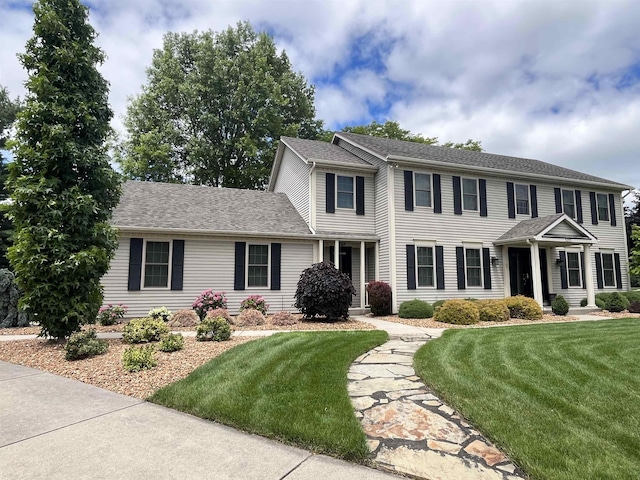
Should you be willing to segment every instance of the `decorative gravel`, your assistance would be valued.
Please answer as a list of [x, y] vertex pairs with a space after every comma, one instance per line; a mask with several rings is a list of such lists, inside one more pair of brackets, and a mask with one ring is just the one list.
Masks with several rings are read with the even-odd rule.
[[604, 310], [591, 313], [594, 315], [612, 318], [640, 318], [640, 313], [630, 313], [626, 310], [622, 312], [611, 312]]
[[[568, 322], [579, 320], [576, 316], [558, 316], [550, 314], [551, 315], [543, 315], [543, 319], [534, 321], [518, 319], [513, 318], [508, 321], [502, 322], [481, 322], [471, 325], [455, 325], [436, 321], [433, 319], [406, 319], [395, 316], [379, 317], [382, 320], [419, 327], [432, 328], [448, 328], [452, 329], [473, 328], [479, 328], [506, 325], [535, 324], [546, 323]], [[628, 314], [619, 318], [629, 318]]]

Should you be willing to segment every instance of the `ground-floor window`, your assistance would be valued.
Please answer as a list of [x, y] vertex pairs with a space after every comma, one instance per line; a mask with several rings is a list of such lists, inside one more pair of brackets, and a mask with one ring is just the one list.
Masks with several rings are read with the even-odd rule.
[[481, 250], [473, 248], [466, 248], [465, 251], [467, 285], [471, 287], [482, 287], [482, 269]]
[[616, 287], [614, 256], [612, 253], [601, 253], [602, 268], [603, 276], [603, 282], [605, 287]]
[[434, 287], [434, 258], [433, 247], [424, 247], [418, 246], [416, 250], [417, 256], [417, 285], [420, 287]]
[[250, 245], [248, 247], [247, 276], [247, 287], [268, 287], [269, 254], [269, 245]]
[[582, 276], [581, 267], [580, 256], [579, 252], [566, 252], [567, 258], [567, 263], [568, 283], [570, 287], [582, 287]]
[[158, 288], [168, 287], [169, 270], [170, 242], [166, 241], [146, 241], [144, 272], [144, 287], [149, 288], [160, 287]]

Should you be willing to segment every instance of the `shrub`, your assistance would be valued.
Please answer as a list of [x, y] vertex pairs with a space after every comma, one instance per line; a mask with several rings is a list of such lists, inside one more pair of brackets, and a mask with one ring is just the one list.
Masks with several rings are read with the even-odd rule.
[[351, 305], [353, 297], [356, 293], [355, 289], [349, 276], [340, 272], [331, 262], [321, 262], [313, 265], [303, 271], [297, 285], [294, 306], [302, 312], [305, 318], [310, 319], [318, 317], [324, 317], [328, 320], [334, 320], [342, 318], [348, 318], [348, 310]]
[[196, 312], [201, 320], [204, 320], [208, 311], [213, 309], [220, 308], [227, 309], [227, 300], [225, 296], [225, 292], [213, 292], [211, 288], [201, 293], [193, 304], [192, 307]]
[[508, 321], [510, 317], [508, 308], [504, 300], [492, 299], [487, 300], [481, 300], [476, 302], [479, 312], [479, 320], [483, 322], [503, 322]]
[[196, 341], [223, 341], [228, 340], [231, 336], [231, 328], [228, 322], [223, 317], [206, 317], [196, 328]]
[[474, 324], [479, 322], [479, 310], [476, 302], [473, 302], [465, 300], [448, 300], [439, 308], [435, 315], [435, 320], [446, 323], [464, 325]]
[[640, 313], [640, 301], [633, 301], [628, 308], [628, 311], [631, 313]]
[[569, 306], [565, 298], [561, 295], [557, 295], [553, 300], [551, 304], [552, 310], [554, 314], [563, 316], [567, 314], [569, 310]]
[[537, 320], [541, 319], [543, 314], [542, 309], [538, 303], [534, 299], [520, 295], [517, 296], [509, 297], [504, 300], [509, 310], [511, 318], [530, 320]]
[[424, 319], [433, 317], [434, 311], [432, 305], [427, 302], [417, 299], [406, 301], [400, 305], [398, 316], [401, 318], [405, 318]]
[[184, 347], [184, 337], [180, 334], [174, 334], [170, 333], [163, 336], [160, 341], [158, 345], [158, 350], [165, 352], [170, 352], [182, 350]]
[[580, 302], [580, 306], [582, 307], [586, 307], [588, 303], [588, 302], [587, 298], [583, 298]]
[[148, 317], [157, 320], [161, 320], [165, 322], [171, 321], [172, 316], [172, 312], [163, 306], [162, 307], [151, 309], [148, 313]]
[[596, 295], [596, 304], [599, 308], [608, 310], [606, 305], [610, 297], [615, 294], [618, 298], [617, 301], [621, 300], [624, 306], [623, 310], [629, 308], [630, 302], [626, 295], [621, 294], [618, 292], [602, 292], [597, 294]]
[[624, 296], [618, 292], [614, 292], [609, 295], [605, 301], [605, 309], [611, 312], [622, 312], [631, 305]]
[[269, 307], [265, 300], [262, 296], [258, 295], [252, 295], [242, 301], [240, 305], [240, 310], [241, 312], [248, 309], [252, 309], [256, 310], [260, 312], [264, 315], [266, 315]]
[[435, 311], [441, 307], [446, 301], [447, 300], [438, 300], [433, 303], [434, 312]]
[[243, 311], [237, 316], [236, 321], [237, 326], [252, 326], [263, 325], [267, 322], [264, 316], [260, 311], [253, 309], [248, 309]]
[[367, 286], [369, 305], [371, 309], [371, 313], [376, 316], [383, 316], [391, 314], [392, 292], [391, 288], [387, 283], [380, 281], [369, 282]]
[[161, 320], [156, 320], [148, 317], [146, 318], [132, 319], [128, 324], [123, 327], [123, 332], [122, 337], [124, 342], [129, 343], [140, 343], [158, 341], [163, 334], [169, 333], [169, 327]]
[[235, 322], [233, 318], [230, 314], [227, 309], [221, 308], [211, 309], [206, 315], [206, 319], [208, 317], [221, 317], [225, 319], [232, 326]]
[[630, 303], [635, 302], [640, 302], [640, 291], [630, 291], [626, 292], [623, 292], [622, 295], [629, 300]]
[[76, 360], [103, 354], [108, 350], [108, 344], [106, 341], [98, 339], [95, 330], [91, 329], [86, 331], [73, 333], [65, 344], [65, 360]]
[[173, 327], [190, 327], [194, 326], [198, 324], [200, 320], [196, 312], [188, 309], [178, 311], [172, 316], [170, 321], [168, 322], [168, 326]]
[[122, 358], [123, 368], [129, 372], [137, 372], [142, 370], [151, 369], [157, 365], [157, 361], [155, 357], [155, 349], [154, 345], [147, 345], [143, 346], [131, 346], [123, 351]]
[[289, 312], [285, 311], [279, 311], [272, 315], [271, 320], [271, 324], [279, 326], [285, 326], [297, 324], [298, 322], [297, 318]]
[[104, 326], [108, 326], [117, 324], [125, 315], [127, 311], [127, 307], [122, 304], [114, 305], [110, 304], [100, 308], [96, 319], [99, 324]]
[[0, 328], [22, 327], [29, 326], [29, 316], [18, 308], [18, 302], [20, 298], [20, 292], [15, 282], [15, 277], [13, 273], [6, 269], [0, 269]]

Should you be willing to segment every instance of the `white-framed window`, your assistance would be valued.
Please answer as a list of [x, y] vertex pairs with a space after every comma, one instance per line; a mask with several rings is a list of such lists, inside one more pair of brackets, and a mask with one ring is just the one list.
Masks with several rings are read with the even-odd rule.
[[143, 276], [144, 280], [143, 284], [144, 288], [168, 288], [169, 284], [170, 273], [171, 241], [165, 241], [145, 240], [144, 245], [144, 271]]
[[614, 259], [614, 253], [602, 252], [601, 253], [602, 273], [603, 279], [603, 283], [604, 287], [616, 287], [616, 275]]
[[573, 219], [577, 218], [576, 217], [575, 198], [575, 194], [574, 190], [566, 190], [562, 189], [562, 204], [563, 212], [568, 216]]
[[432, 207], [432, 198], [431, 175], [422, 173], [414, 173], [415, 206]]
[[269, 285], [269, 252], [270, 248], [269, 244], [248, 244], [247, 253], [247, 273], [247, 288], [267, 288]]
[[462, 178], [462, 191], [463, 209], [468, 210], [477, 211], [479, 202], [478, 201], [478, 183], [477, 179]]
[[609, 221], [609, 206], [608, 195], [599, 193], [596, 195], [596, 199], [598, 215], [598, 219], [605, 222]]
[[580, 260], [580, 252], [576, 251], [566, 251], [567, 266], [567, 270], [568, 286], [582, 288], [582, 268]]
[[482, 252], [480, 248], [465, 248], [465, 258], [466, 284], [470, 287], [482, 287]]
[[431, 246], [422, 246], [418, 245], [416, 248], [416, 263], [417, 285], [419, 287], [435, 287], [435, 275], [434, 252], [434, 248]]
[[353, 176], [346, 176], [336, 175], [336, 204], [338, 208], [349, 209], [354, 209], [355, 202], [354, 201], [354, 189], [355, 181]]
[[529, 215], [530, 211], [530, 201], [529, 192], [530, 190], [528, 185], [520, 184], [515, 184], [516, 213], [520, 215]]

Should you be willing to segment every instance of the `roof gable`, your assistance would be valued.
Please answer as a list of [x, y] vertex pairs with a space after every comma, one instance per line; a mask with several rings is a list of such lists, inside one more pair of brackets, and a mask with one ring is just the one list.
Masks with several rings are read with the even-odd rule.
[[496, 245], [501, 245], [535, 241], [549, 243], [559, 243], [563, 244], [582, 243], [596, 243], [598, 239], [582, 226], [563, 213], [548, 216], [529, 219], [520, 222], [502, 235], [493, 243]]

